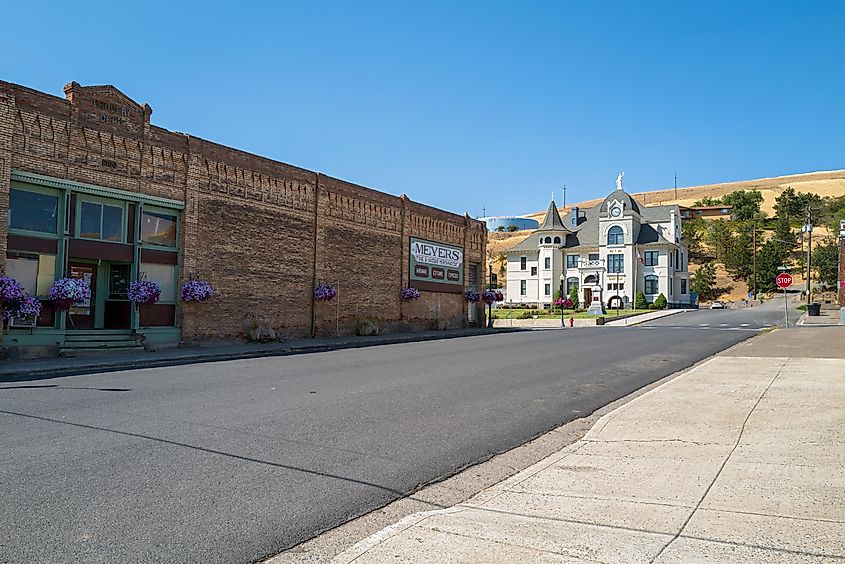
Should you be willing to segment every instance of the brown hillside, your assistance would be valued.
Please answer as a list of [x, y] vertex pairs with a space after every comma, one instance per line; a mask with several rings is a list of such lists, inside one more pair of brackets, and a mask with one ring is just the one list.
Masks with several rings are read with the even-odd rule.
[[[630, 194], [639, 202], [647, 206], [675, 204], [690, 207], [695, 201], [707, 198], [717, 198], [738, 190], [759, 190], [763, 195], [762, 211], [774, 216], [773, 206], [778, 195], [789, 186], [798, 192], [815, 193], [822, 197], [845, 195], [845, 170], [815, 172], [769, 178], [678, 188], [676, 200], [674, 189], [634, 193]], [[494, 259], [494, 273], [504, 272], [500, 259], [501, 255], [533, 232], [531, 229], [509, 233], [490, 233], [488, 240], [488, 252]], [[747, 289], [744, 283], [731, 280], [719, 264], [716, 286], [725, 290], [721, 299], [740, 299], [746, 295]], [[604, 197], [582, 202], [560, 209], [562, 217], [576, 205], [582, 208], [588, 208], [599, 204]], [[545, 215], [545, 211], [525, 215], [541, 222]], [[820, 227], [815, 234], [822, 235], [828, 231]], [[699, 266], [691, 263], [689, 271], [694, 272]], [[500, 276], [500, 284], [505, 285], [504, 276]], [[823, 237], [817, 237], [813, 243], [819, 243]]]
[[[707, 197], [717, 198], [737, 190], [760, 190], [764, 198], [762, 210], [772, 216], [774, 212], [773, 206], [777, 196], [790, 185], [795, 191], [814, 193], [820, 196], [836, 196], [845, 195], [845, 170], [835, 170], [800, 174], [753, 180], [677, 188], [677, 200], [673, 189], [634, 193], [630, 194], [639, 202], [646, 205], [662, 205], [675, 204], [690, 206], [696, 201]], [[603, 198], [573, 204], [583, 208], [591, 207], [601, 202]], [[525, 215], [528, 217], [542, 221], [545, 211]], [[571, 206], [565, 209], [570, 211]]]

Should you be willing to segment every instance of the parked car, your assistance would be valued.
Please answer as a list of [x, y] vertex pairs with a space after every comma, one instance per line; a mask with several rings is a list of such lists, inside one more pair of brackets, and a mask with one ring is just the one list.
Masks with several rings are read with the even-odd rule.
[[725, 306], [724, 302], [718, 301], [713, 301], [710, 305], [710, 309], [725, 309], [726, 306]]

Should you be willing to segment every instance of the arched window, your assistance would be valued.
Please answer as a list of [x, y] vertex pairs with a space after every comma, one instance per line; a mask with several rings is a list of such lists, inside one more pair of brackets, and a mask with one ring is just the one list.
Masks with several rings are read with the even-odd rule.
[[620, 226], [612, 226], [608, 232], [607, 241], [607, 245], [620, 245], [624, 244], [624, 232]]
[[571, 293], [573, 288], [577, 289], [579, 285], [578, 282], [578, 278], [574, 277], [569, 277], [566, 281], [566, 290], [567, 296]]
[[549, 236], [545, 237], [545, 243], [547, 244], [551, 244], [552, 242], [552, 241], [551, 237], [547, 237]]
[[588, 275], [584, 280], [584, 284], [587, 285], [593, 285], [597, 284], [597, 277], [594, 275]]
[[560, 244], [561, 242], [561, 238], [557, 236], [555, 237], [554, 238], [554, 244]]
[[658, 277], [655, 275], [646, 275], [644, 282], [644, 294], [653, 295], [658, 293]]

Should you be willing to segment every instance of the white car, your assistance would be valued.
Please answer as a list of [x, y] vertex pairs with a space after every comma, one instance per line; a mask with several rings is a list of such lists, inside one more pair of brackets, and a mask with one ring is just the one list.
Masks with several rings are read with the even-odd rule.
[[718, 301], [713, 301], [710, 305], [710, 309], [725, 309], [725, 305], [724, 302]]

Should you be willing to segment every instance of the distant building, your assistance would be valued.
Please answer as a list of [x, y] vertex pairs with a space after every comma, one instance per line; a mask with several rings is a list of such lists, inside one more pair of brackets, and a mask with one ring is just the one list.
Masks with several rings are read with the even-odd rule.
[[671, 306], [690, 304], [687, 244], [682, 241], [681, 216], [678, 205], [642, 207], [626, 192], [618, 188], [599, 205], [583, 210], [574, 207], [563, 221], [553, 200], [550, 204], [545, 219], [538, 229], [508, 252], [507, 273], [507, 302], [550, 305], [559, 286], [567, 296], [574, 287], [578, 288], [579, 303], [583, 307], [604, 305], [609, 308], [622, 307], [632, 303], [638, 291], [642, 291], [651, 303], [662, 293]]
[[725, 219], [729, 220], [733, 219], [732, 212], [732, 206], [728, 205], [718, 205], [714, 206], [694, 206], [690, 207], [684, 206], [679, 206], [681, 219], [695, 219], [699, 218], [710, 219]]
[[539, 226], [539, 222], [533, 219], [515, 216], [497, 216], [493, 217], [482, 217], [477, 219], [486, 223], [488, 231], [505, 231], [530, 230], [535, 229]]

